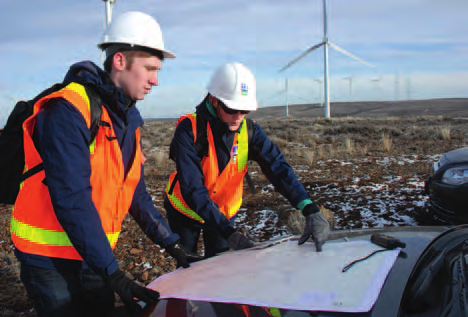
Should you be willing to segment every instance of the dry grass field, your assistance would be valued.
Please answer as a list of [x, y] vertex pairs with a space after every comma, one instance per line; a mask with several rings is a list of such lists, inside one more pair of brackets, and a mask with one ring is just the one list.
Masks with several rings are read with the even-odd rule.
[[[436, 101], [414, 102], [412, 107], [405, 103], [341, 104], [332, 105], [332, 119], [322, 118], [322, 109], [304, 106], [290, 107], [290, 117], [284, 118], [284, 107], [262, 109], [252, 116], [280, 148], [311, 196], [317, 203], [331, 212], [333, 225], [336, 230], [340, 229], [428, 224], [435, 224], [427, 207], [423, 184], [433, 162], [444, 152], [468, 145], [468, 107], [467, 100], [440, 101], [437, 109]], [[264, 177], [255, 162], [250, 162], [250, 171], [256, 190], [255, 195], [245, 186], [244, 202], [236, 224], [260, 241], [288, 234], [288, 218], [294, 210], [282, 196], [277, 193]], [[175, 269], [175, 262], [146, 238], [133, 220], [129, 216], [124, 223], [124, 228], [116, 249], [116, 254], [122, 268], [132, 274], [134, 278], [145, 284], [157, 277]], [[147, 160], [145, 164], [146, 183], [155, 204], [163, 215], [164, 186], [175, 166], [168, 158], [168, 148], [175, 126], [175, 120], [146, 120], [143, 130], [143, 148]], [[14, 257], [9, 228], [11, 206], [0, 206], [0, 316], [32, 316], [31, 307], [18, 277], [18, 265]]]

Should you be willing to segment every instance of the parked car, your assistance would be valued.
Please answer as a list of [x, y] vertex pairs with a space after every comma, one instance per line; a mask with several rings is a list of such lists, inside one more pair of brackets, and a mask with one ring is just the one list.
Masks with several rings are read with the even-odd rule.
[[[454, 227], [438, 226], [424, 227], [414, 226], [340, 231], [332, 232], [327, 243], [349, 241], [369, 240], [371, 235], [377, 233], [382, 233], [398, 239], [406, 245], [401, 251], [385, 280], [375, 303], [370, 311], [361, 313], [351, 313], [327, 311], [306, 312], [281, 309], [271, 316], [294, 317], [319, 316], [385, 317], [448, 316], [468, 316], [467, 305], [466, 279], [468, 254], [468, 224]], [[164, 299], [150, 307], [146, 307], [143, 313], [137, 316], [179, 317], [190, 316], [214, 317], [219, 316], [248, 316], [233, 308], [234, 304], [217, 304], [217, 310], [210, 308], [211, 302], [195, 302], [197, 309], [180, 299]], [[251, 316], [270, 316], [259, 307], [250, 306], [251, 310]], [[271, 287], [280, 287], [278, 284]]]
[[468, 146], [448, 152], [443, 155], [438, 162], [434, 163], [431, 174], [425, 182], [425, 189], [426, 193], [429, 197], [429, 204], [435, 215], [443, 220], [453, 224], [468, 223], [468, 212], [467, 208], [468, 204]]

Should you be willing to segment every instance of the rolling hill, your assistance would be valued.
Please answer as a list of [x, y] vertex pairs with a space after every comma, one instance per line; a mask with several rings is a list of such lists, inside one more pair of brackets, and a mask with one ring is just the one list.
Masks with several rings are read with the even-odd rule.
[[[448, 99], [438, 99], [422, 100], [400, 101], [359, 102], [331, 102], [330, 107], [331, 117], [370, 117], [375, 118], [398, 117], [425, 116], [444, 116], [451, 117], [468, 118], [468, 98], [452, 98]], [[296, 118], [302, 118], [323, 117], [324, 109], [316, 104], [303, 104], [299, 105], [289, 105], [289, 117]], [[251, 113], [249, 117], [254, 119], [267, 118], [269, 117], [276, 118], [286, 117], [286, 106], [276, 106], [274, 107], [268, 107], [260, 108], [255, 112]]]

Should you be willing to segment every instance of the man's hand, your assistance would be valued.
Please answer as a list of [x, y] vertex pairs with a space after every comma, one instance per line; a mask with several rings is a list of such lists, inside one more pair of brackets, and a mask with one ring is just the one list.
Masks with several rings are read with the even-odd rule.
[[142, 286], [138, 284], [133, 280], [126, 276], [122, 270], [118, 269], [117, 271], [112, 274], [108, 277], [108, 281], [111, 287], [120, 297], [126, 306], [128, 310], [133, 313], [141, 311], [142, 307], [138, 303], [138, 301], [143, 301], [148, 305], [153, 303], [160, 298], [158, 292]]
[[324, 217], [320, 212], [319, 207], [314, 203], [306, 206], [303, 211], [303, 215], [306, 216], [306, 219], [303, 233], [298, 242], [299, 246], [303, 244], [310, 238], [314, 241], [316, 248], [316, 252], [321, 252], [323, 243], [327, 240], [330, 230], [328, 221]]
[[176, 242], [166, 247], [165, 249], [177, 262], [177, 268], [181, 266], [184, 268], [188, 268], [190, 266], [189, 263], [199, 261], [204, 259], [204, 257], [190, 251], [186, 249], [183, 245], [178, 242]]
[[231, 233], [227, 239], [227, 241], [230, 247], [230, 249], [235, 250], [240, 250], [250, 248], [255, 246], [255, 245], [252, 240], [245, 235], [237, 231], [235, 231]]

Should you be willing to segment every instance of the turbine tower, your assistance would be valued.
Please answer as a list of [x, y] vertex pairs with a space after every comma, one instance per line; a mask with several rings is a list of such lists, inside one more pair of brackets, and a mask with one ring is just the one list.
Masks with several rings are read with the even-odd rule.
[[286, 77], [285, 81], [285, 85], [286, 101], [286, 117], [289, 117], [289, 102], [288, 93], [289, 95], [288, 86], [288, 80]]
[[103, 0], [105, 3], [105, 28], [111, 21], [112, 17], [112, 13], [113, 7], [115, 0]]
[[[105, 3], [105, 12], [104, 27], [105, 30], [111, 21], [112, 17], [112, 13], [113, 7], [115, 0], [103, 0]], [[103, 65], [104, 61], [105, 52], [104, 49], [101, 53], [101, 65]]]
[[348, 80], [349, 82], [349, 93], [350, 97], [352, 94], [352, 76], [348, 76], [350, 77], [343, 77], [344, 80]]
[[381, 100], [381, 86], [380, 84], [382, 79], [381, 75], [377, 78], [372, 79], [370, 80], [376, 84], [377, 92], [377, 100]]
[[311, 47], [304, 52], [299, 56], [290, 62], [280, 70], [281, 73], [293, 65], [307, 55], [313, 51], [323, 46], [324, 48], [324, 80], [323, 78], [324, 86], [323, 84], [324, 92], [324, 115], [326, 118], [330, 118], [330, 106], [329, 99], [330, 95], [329, 90], [329, 78], [328, 55], [328, 47], [330, 46], [341, 53], [350, 57], [368, 66], [375, 67], [367, 62], [348, 52], [342, 48], [333, 43], [329, 41], [328, 37], [327, 24], [326, 0], [322, 0], [323, 6], [323, 41]]

